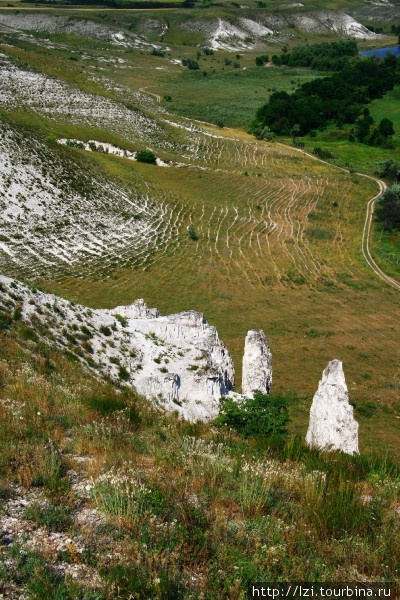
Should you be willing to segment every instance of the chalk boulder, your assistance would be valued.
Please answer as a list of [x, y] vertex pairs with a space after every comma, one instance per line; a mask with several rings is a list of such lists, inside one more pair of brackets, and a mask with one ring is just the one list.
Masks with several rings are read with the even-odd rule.
[[358, 453], [358, 423], [353, 416], [353, 408], [349, 402], [348, 391], [343, 370], [342, 362], [338, 360], [331, 360], [324, 371], [316, 393], [314, 396], [310, 412], [310, 420], [306, 438], [306, 442], [309, 447], [315, 447], [325, 451], [339, 451], [349, 454]]
[[252, 395], [254, 391], [259, 391], [269, 394], [272, 383], [272, 355], [265, 335], [262, 330], [250, 330], [247, 334], [245, 342], [245, 346], [243, 359], [242, 378], [242, 393], [245, 395]]

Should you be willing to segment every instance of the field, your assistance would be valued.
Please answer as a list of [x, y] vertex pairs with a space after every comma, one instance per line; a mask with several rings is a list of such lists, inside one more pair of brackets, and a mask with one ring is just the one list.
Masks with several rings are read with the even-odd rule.
[[[140, 296], [164, 313], [192, 308], [204, 312], [210, 323], [215, 324], [234, 357], [239, 382], [244, 336], [249, 328], [264, 328], [274, 356], [274, 390], [291, 395], [292, 431], [304, 434], [311, 399], [325, 364], [334, 357], [343, 359], [351, 396], [361, 423], [361, 445], [364, 450], [377, 444], [397, 447], [399, 374], [397, 356], [399, 296], [371, 273], [360, 251], [367, 201], [378, 192], [376, 183], [322, 164], [283, 144], [256, 142], [245, 131], [257, 106], [275, 89], [290, 89], [315, 75], [307, 71], [254, 67], [257, 51], [241, 52], [217, 51], [211, 56], [200, 56], [201, 71], [191, 72], [178, 63], [182, 57], [197, 58], [197, 50], [172, 28], [164, 56], [154, 56], [143, 38], [132, 37], [133, 45], [117, 45], [106, 38], [112, 13], [94, 13], [94, 23], [106, 23], [96, 37], [87, 37], [82, 51], [82, 37], [76, 33], [4, 32], [2, 50], [9, 79], [3, 84], [3, 125], [36, 154], [40, 173], [51, 155], [56, 156], [67, 187], [58, 194], [79, 193], [72, 212], [80, 227], [60, 218], [58, 203], [47, 204], [47, 230], [52, 248], [35, 233], [42, 225], [32, 220], [22, 199], [19, 221], [3, 225], [0, 238], [11, 254], [2, 253], [3, 271], [90, 306], [107, 307], [129, 303]], [[317, 139], [318, 145], [332, 148], [335, 163], [374, 173], [377, 160], [387, 157], [387, 151], [372, 149], [343, 140], [330, 140], [328, 134]], [[101, 153], [58, 145], [58, 138], [101, 141], [132, 152], [148, 146], [164, 161], [173, 161], [168, 168], [156, 167]], [[142, 16], [132, 16], [126, 35], [136, 36]], [[225, 128], [193, 122], [193, 118], [208, 121], [225, 120]], [[374, 404], [373, 420], [362, 408], [368, 401]], [[102, 221], [94, 217], [91, 202], [101, 207]], [[224, 65], [224, 57], [240, 62], [241, 68]], [[103, 191], [110, 185], [110, 198], [119, 198], [114, 208]], [[191, 240], [186, 230], [192, 225], [199, 239]], [[15, 227], [26, 221], [26, 237]], [[13, 158], [13, 150], [8, 145], [3, 151]], [[15, 261], [11, 253], [17, 252], [23, 259]], [[115, 26], [124, 18], [117, 12]], [[149, 39], [161, 38], [149, 30]], [[148, 231], [145, 243], [139, 231]], [[130, 209], [120, 209], [121, 199]], [[20, 253], [27, 243], [30, 253]], [[14, 156], [17, 165], [24, 157]], [[377, 260], [387, 260], [377, 252]]]

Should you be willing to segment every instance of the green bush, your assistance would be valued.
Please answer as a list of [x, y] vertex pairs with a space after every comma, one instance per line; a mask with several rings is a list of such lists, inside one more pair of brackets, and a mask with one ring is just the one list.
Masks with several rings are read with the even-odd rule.
[[136, 156], [136, 160], [139, 162], [150, 164], [156, 164], [156, 157], [153, 152], [152, 152], [148, 150], [141, 150], [137, 152]]
[[255, 392], [254, 397], [250, 398], [246, 398], [238, 402], [236, 402], [229, 398], [223, 402], [219, 415], [214, 422], [218, 425], [225, 425], [235, 430], [239, 433], [247, 437], [260, 435], [269, 436], [275, 435], [280, 436], [286, 434], [286, 429], [289, 419], [287, 404], [287, 399], [282, 396], [270, 396], [261, 392]]
[[388, 230], [394, 230], [400, 226], [400, 184], [396, 184], [386, 190], [382, 196], [376, 201], [376, 215], [378, 220], [382, 221]]
[[188, 228], [188, 234], [191, 240], [196, 241], [198, 240], [198, 236], [193, 225], [190, 225]]

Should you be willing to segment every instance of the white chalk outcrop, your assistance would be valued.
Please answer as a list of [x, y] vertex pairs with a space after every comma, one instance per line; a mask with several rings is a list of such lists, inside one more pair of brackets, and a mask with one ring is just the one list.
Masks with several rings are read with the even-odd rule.
[[272, 355], [265, 335], [262, 330], [249, 330], [246, 336], [242, 370], [242, 395], [250, 395], [255, 391], [259, 391], [269, 394], [272, 383]]
[[311, 407], [309, 425], [306, 437], [307, 446], [319, 448], [326, 451], [338, 450], [348, 454], [358, 453], [358, 423], [353, 416], [353, 408], [349, 402], [348, 391], [343, 370], [342, 362], [338, 360], [331, 360], [324, 371]]
[[215, 327], [209, 325], [201, 313], [190, 311], [160, 317], [158, 309], [149, 309], [143, 300], [138, 300], [129, 306], [121, 306], [111, 310], [102, 309], [94, 310], [28, 287], [12, 279], [0, 276], [0, 312], [12, 314], [18, 307], [23, 321], [33, 326], [36, 332], [46, 341], [50, 340], [58, 346], [72, 353], [88, 368], [134, 388], [141, 394], [167, 410], [176, 410], [183, 417], [190, 420], [207, 420], [218, 416], [221, 398], [229, 393], [234, 385], [234, 367], [230, 354], [221, 340]]

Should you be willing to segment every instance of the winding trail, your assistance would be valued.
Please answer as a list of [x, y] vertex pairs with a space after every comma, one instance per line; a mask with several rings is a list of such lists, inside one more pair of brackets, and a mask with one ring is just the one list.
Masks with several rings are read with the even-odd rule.
[[[371, 252], [370, 244], [373, 220], [374, 208], [376, 200], [382, 196], [387, 188], [387, 186], [385, 182], [377, 178], [363, 173], [357, 172], [356, 175], [364, 177], [377, 183], [379, 187], [379, 193], [368, 201], [366, 215], [362, 237], [362, 253], [367, 264], [379, 278], [395, 288], [400, 290], [400, 282], [385, 273], [379, 266], [374, 259]], [[341, 167], [319, 158], [301, 149], [290, 146], [280, 142], [276, 142], [280, 145], [291, 148], [317, 161], [348, 173], [348, 169]]]
[[139, 91], [146, 94], [151, 96], [155, 98], [157, 102], [157, 103], [161, 103], [162, 99], [163, 98], [159, 95], [158, 94], [147, 91], [151, 86], [149, 86], [145, 87], [139, 88]]
[[381, 180], [359, 173], [359, 175], [372, 179], [378, 183], [380, 189], [378, 194], [374, 197], [370, 199], [367, 205], [367, 210], [362, 239], [362, 252], [367, 263], [370, 267], [380, 278], [384, 280], [392, 286], [400, 290], [400, 282], [383, 272], [372, 256], [370, 248], [370, 242], [373, 218], [375, 201], [384, 193], [387, 188], [386, 183]]

